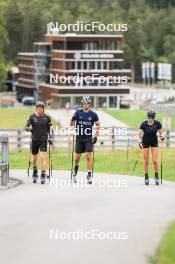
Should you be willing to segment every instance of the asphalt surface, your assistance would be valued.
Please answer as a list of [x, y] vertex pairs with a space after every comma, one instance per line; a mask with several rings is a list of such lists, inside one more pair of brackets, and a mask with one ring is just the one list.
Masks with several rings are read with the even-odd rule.
[[26, 171], [11, 171], [11, 176], [21, 179], [25, 182], [12, 190], [0, 191], [0, 262], [6, 264], [18, 263], [19, 264], [46, 264], [50, 263], [55, 264], [67, 264], [71, 263], [82, 264], [95, 264], [97, 263], [104, 264], [108, 263], [113, 264], [142, 264], [149, 263], [149, 256], [154, 254], [156, 248], [169, 223], [175, 218], [175, 183], [165, 182], [160, 186], [155, 186], [152, 179], [150, 186], [144, 186], [143, 179], [144, 178], [95, 173], [94, 183], [91, 187], [86, 184], [86, 174], [81, 172], [77, 187], [70, 183], [70, 173], [63, 171], [54, 171], [52, 180], [50, 184], [41, 185], [40, 183], [34, 184], [26, 177]]

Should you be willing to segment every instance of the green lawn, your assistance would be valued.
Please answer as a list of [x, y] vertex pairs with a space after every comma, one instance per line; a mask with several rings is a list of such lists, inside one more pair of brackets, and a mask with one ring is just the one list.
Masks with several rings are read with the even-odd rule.
[[151, 258], [151, 263], [154, 264], [174, 264], [175, 262], [175, 222], [173, 222], [168, 228], [168, 229], [165, 234], [157, 250], [156, 255], [155, 257]]
[[[134, 128], [138, 128], [143, 121], [146, 120], [146, 111], [141, 109], [137, 110], [125, 109], [116, 110], [110, 109], [106, 109], [108, 110], [103, 110], [107, 113], [121, 121], [125, 123], [130, 127]], [[156, 115], [156, 119], [162, 122], [164, 116], [165, 118], [166, 116], [167, 115], [158, 114]], [[172, 129], [175, 129], [175, 117], [172, 117]]]
[[[28, 120], [29, 115], [35, 111], [35, 109], [34, 107], [30, 107], [24, 108], [24, 107], [22, 108], [0, 108], [0, 129], [4, 128], [9, 129], [11, 129], [24, 128], [27, 118]], [[53, 122], [53, 125], [57, 125], [57, 123], [55, 122]]]
[[[35, 111], [35, 108], [29, 107], [25, 107], [21, 108], [0, 108], [0, 120], [1, 120], [0, 124], [0, 128], [23, 128], [27, 119], [29, 115]], [[132, 110], [128, 109], [112, 110], [107, 109], [109, 110], [103, 110], [107, 113], [134, 128], [138, 128], [138, 127], [142, 121], [146, 119], [146, 114], [145, 110]], [[175, 117], [172, 117], [172, 129], [175, 129]], [[161, 121], [162, 121], [163, 115], [157, 115], [156, 118]], [[58, 125], [55, 121], [53, 122], [54, 126]]]
[[[129, 151], [129, 161], [127, 167], [126, 158], [126, 151], [122, 150], [114, 151], [95, 151], [95, 171], [100, 172], [113, 173], [117, 173], [127, 175], [133, 175], [144, 176], [143, 165], [143, 158], [140, 156], [135, 172], [133, 170], [134, 163], [137, 158], [139, 149], [137, 148], [131, 148]], [[174, 164], [175, 150], [173, 149], [165, 149], [164, 158], [163, 175], [164, 179], [169, 180], [175, 180], [175, 162]], [[59, 169], [70, 170], [71, 166], [71, 162], [69, 159], [69, 154], [63, 151], [58, 151], [53, 152], [53, 169]], [[19, 153], [13, 152], [10, 153], [10, 164], [11, 168], [16, 169], [25, 169], [27, 166], [28, 154], [27, 150]], [[80, 170], [86, 171], [86, 160], [84, 154], [82, 157], [82, 161], [80, 165]], [[154, 176], [152, 164], [151, 162], [150, 169], [150, 177]]]

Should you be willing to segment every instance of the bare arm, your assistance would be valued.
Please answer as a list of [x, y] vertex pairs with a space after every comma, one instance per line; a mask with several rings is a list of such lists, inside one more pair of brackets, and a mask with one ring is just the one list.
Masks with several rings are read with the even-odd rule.
[[142, 138], [143, 130], [142, 129], [138, 129], [137, 137], [138, 143], [141, 143], [142, 142]]
[[101, 129], [100, 121], [99, 121], [95, 123], [95, 136], [98, 137], [99, 135], [100, 127]]
[[78, 119], [78, 117], [77, 110], [72, 117], [70, 121], [70, 126], [74, 126], [75, 127], [77, 119]]
[[160, 135], [161, 140], [164, 140], [164, 132], [162, 128], [158, 130], [158, 131]]
[[75, 126], [76, 122], [75, 120], [71, 120], [70, 122], [70, 126]]

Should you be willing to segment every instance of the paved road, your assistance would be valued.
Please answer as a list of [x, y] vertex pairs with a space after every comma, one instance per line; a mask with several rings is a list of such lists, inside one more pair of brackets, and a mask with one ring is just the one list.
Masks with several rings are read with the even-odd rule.
[[[73, 110], [69, 110], [69, 112], [67, 112], [63, 109], [60, 109], [56, 110], [47, 110], [47, 113], [51, 115], [51, 117], [60, 122], [61, 126], [64, 127], [68, 127], [69, 125], [70, 120], [73, 115], [75, 111]], [[108, 114], [100, 110], [95, 110], [98, 115], [101, 122], [101, 126], [104, 127], [126, 127], [128, 126], [124, 123], [120, 121]]]
[[[13, 189], [0, 192], [0, 208], [1, 212], [0, 221], [0, 259], [1, 263], [10, 264], [14, 263], [23, 264], [46, 264], [50, 263], [55, 264], [70, 264], [74, 263], [79, 264], [95, 264], [97, 263], [104, 264], [108, 263], [113, 264], [143, 264], [147, 263], [147, 256], [153, 253], [167, 225], [175, 216], [175, 184], [167, 182], [158, 187], [153, 184], [149, 186], [144, 186], [142, 182], [143, 178], [102, 174], [95, 173], [95, 185], [87, 187], [85, 183], [85, 174], [81, 173], [83, 184], [80, 178], [78, 187], [65, 185], [69, 177], [69, 173], [64, 171], [54, 171], [54, 183], [44, 185], [36, 184], [32, 184], [25, 175], [27, 171], [12, 171], [11, 175], [15, 176], [25, 181], [25, 183]], [[96, 230], [100, 230], [106, 236], [110, 230], [116, 233], [115, 239], [100, 239], [96, 236], [94, 240], [80, 239], [61, 240], [58, 236], [56, 237], [56, 232], [63, 231], [62, 236], [68, 235], [66, 232], [76, 231], [84, 235], [88, 231]], [[50, 233], [55, 236], [50, 238]], [[114, 185], [109, 187], [109, 183]], [[100, 232], [96, 231], [97, 236]]]

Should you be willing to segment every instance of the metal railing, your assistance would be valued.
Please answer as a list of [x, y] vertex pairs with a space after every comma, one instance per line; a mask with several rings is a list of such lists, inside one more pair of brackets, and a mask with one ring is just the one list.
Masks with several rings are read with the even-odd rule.
[[1, 177], [1, 185], [3, 186], [7, 186], [7, 185], [9, 181], [9, 143], [8, 136], [4, 134], [0, 136], [0, 140], [2, 152], [2, 159], [0, 163]]

